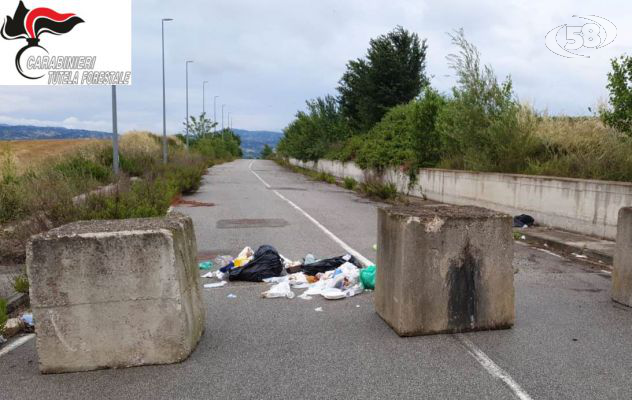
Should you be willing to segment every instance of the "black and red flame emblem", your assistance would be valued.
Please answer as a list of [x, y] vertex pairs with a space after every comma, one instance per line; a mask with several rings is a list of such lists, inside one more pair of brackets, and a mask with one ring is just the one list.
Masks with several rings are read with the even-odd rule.
[[43, 47], [39, 46], [40, 39], [40, 35], [47, 32], [56, 35], [61, 35], [69, 32], [78, 24], [85, 21], [73, 13], [61, 14], [49, 8], [36, 8], [31, 10], [27, 9], [21, 0], [13, 17], [7, 16], [4, 22], [0, 33], [3, 38], [9, 40], [22, 39], [26, 39], [27, 45], [18, 52], [15, 59], [16, 67], [19, 73], [26, 78], [31, 79], [37, 79], [41, 77], [30, 77], [25, 74], [20, 63], [20, 59], [24, 52], [29, 49], [34, 47], [38, 47], [46, 51]]

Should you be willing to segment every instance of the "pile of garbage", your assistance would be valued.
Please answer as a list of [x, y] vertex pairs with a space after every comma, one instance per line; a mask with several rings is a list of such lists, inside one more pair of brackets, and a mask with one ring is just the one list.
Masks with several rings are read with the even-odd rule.
[[350, 254], [338, 257], [317, 260], [313, 255], [309, 254], [301, 261], [293, 261], [278, 253], [276, 249], [268, 244], [260, 247], [255, 251], [249, 247], [244, 248], [235, 258], [228, 256], [219, 256], [211, 261], [200, 262], [199, 268], [205, 270], [210, 270], [217, 266], [217, 271], [208, 272], [202, 278], [217, 278], [219, 282], [203, 285], [207, 288], [215, 288], [225, 286], [230, 281], [266, 282], [272, 286], [261, 295], [265, 298], [286, 298], [291, 299], [297, 296], [293, 290], [306, 289], [298, 298], [309, 300], [318, 295], [331, 300], [342, 299], [355, 296], [366, 290], [373, 290], [375, 286], [375, 278], [376, 266], [365, 267]]
[[30, 313], [25, 313], [19, 317], [7, 319], [4, 325], [0, 331], [0, 346], [6, 342], [7, 340], [20, 333], [30, 333], [34, 332], [34, 324], [33, 315]]

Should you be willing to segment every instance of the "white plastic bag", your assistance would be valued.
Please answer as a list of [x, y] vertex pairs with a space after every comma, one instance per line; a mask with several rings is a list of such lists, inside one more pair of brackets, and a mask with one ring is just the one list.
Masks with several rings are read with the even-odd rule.
[[294, 298], [295, 294], [290, 287], [289, 282], [285, 281], [277, 284], [273, 286], [267, 291], [262, 293], [262, 297], [267, 298], [280, 298], [284, 297], [290, 299]]

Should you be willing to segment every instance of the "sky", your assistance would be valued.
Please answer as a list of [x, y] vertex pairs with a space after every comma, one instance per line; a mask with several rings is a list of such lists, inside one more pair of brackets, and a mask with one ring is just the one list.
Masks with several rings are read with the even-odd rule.
[[[133, 86], [118, 88], [119, 131], [139, 130], [162, 131], [161, 18], [169, 17], [175, 20], [166, 24], [167, 118], [169, 134], [180, 133], [185, 116], [185, 59], [196, 61], [190, 67], [190, 114], [199, 114], [202, 109], [202, 81], [207, 81], [207, 114], [213, 117], [213, 97], [218, 95], [218, 118], [221, 124], [221, 103], [232, 113], [234, 128], [281, 131], [309, 99], [334, 93], [348, 60], [364, 56], [370, 40], [400, 25], [428, 40], [427, 72], [434, 87], [448, 94], [456, 82], [445, 57], [456, 51], [447, 33], [463, 27], [467, 38], [479, 48], [482, 62], [492, 66], [501, 79], [510, 75], [518, 98], [549, 114], [587, 115], [599, 103], [607, 100], [607, 76], [611, 59], [630, 51], [632, 2], [612, 0], [605, 1], [537, 0], [522, 1], [338, 0], [185, 0], [133, 0]], [[67, 127], [111, 131], [111, 89], [107, 87], [30, 87], [0, 86], [0, 123]], [[573, 15], [596, 15], [609, 20], [617, 26], [617, 37], [609, 46], [598, 49], [579, 49], [591, 58], [563, 58], [549, 51], [545, 45], [545, 34], [562, 24], [581, 25], [587, 22]]]

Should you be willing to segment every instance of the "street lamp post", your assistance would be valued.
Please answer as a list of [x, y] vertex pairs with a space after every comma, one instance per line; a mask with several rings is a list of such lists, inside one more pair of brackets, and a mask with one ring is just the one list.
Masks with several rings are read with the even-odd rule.
[[203, 114], [205, 114], [205, 87], [207, 83], [208, 85], [208, 81], [204, 81], [203, 84]]
[[172, 21], [174, 20], [170, 18], [163, 18], [162, 21], [162, 74], [163, 96], [163, 163], [167, 164], [168, 156], [168, 150], [166, 128], [166, 105], [165, 70], [165, 62], [164, 39], [164, 23]]
[[[214, 96], [214, 108], [213, 121], [216, 125], [217, 122], [216, 107], [216, 100], [221, 96], [216, 96], [218, 95]], [[216, 127], [214, 129], [216, 132]]]
[[228, 125], [228, 129], [232, 128], [231, 127], [230, 120], [231, 122], [231, 112], [228, 112], [227, 119]]
[[186, 62], [186, 125], [186, 144], [187, 150], [189, 147], [189, 93], [188, 74], [188, 68], [190, 63], [193, 63], [193, 61], [189, 60], [187, 61]]
[[112, 85], [112, 131], [113, 153], [113, 171], [115, 175], [119, 175], [119, 157], [118, 134], [117, 109], [117, 100], [116, 85]]
[[224, 130], [224, 109], [226, 105], [224, 104], [222, 104], [222, 130]]

